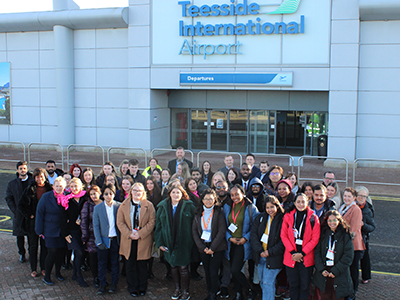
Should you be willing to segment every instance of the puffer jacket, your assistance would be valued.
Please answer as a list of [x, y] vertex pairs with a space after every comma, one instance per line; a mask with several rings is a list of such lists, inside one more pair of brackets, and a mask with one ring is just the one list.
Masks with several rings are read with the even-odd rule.
[[97, 250], [93, 228], [93, 217], [94, 207], [96, 206], [92, 199], [89, 198], [83, 205], [81, 212], [81, 222], [80, 226], [81, 228], [82, 236], [81, 238], [83, 243], [85, 243], [86, 248], [85, 250], [90, 253], [97, 253]]
[[[266, 267], [270, 269], [279, 269], [283, 268], [283, 262], [284, 246], [280, 236], [284, 214], [279, 210], [275, 216], [270, 226], [267, 248], [269, 255], [266, 259]], [[253, 259], [257, 265], [259, 263], [260, 255], [264, 250], [262, 246], [261, 238], [265, 232], [266, 227], [268, 222], [269, 215], [265, 212], [258, 215], [255, 219], [252, 225], [250, 240], [253, 253]]]
[[332, 236], [335, 242], [334, 259], [334, 266], [331, 267], [331, 272], [335, 275], [334, 282], [334, 286], [336, 293], [336, 298], [339, 299], [353, 294], [353, 285], [350, 273], [350, 265], [352, 264], [354, 252], [353, 245], [350, 234], [341, 226], [339, 225], [334, 235], [332, 235], [332, 231], [326, 226], [323, 227], [322, 234], [319, 242], [315, 249], [315, 268], [316, 270], [313, 276], [313, 282], [323, 293], [325, 292], [326, 278], [322, 274], [323, 271], [327, 269], [326, 262], [326, 256], [329, 244], [329, 237]]
[[[314, 250], [319, 241], [320, 235], [320, 225], [318, 217], [314, 213], [308, 206], [307, 209], [307, 214], [305, 227], [304, 232], [303, 240], [302, 251], [305, 255], [303, 258], [303, 262], [305, 267], [309, 267], [314, 265]], [[296, 252], [297, 248], [295, 243], [295, 239], [293, 231], [294, 220], [294, 216], [296, 212], [296, 208], [289, 213], [285, 214], [283, 221], [282, 227], [281, 234], [282, 241], [285, 247], [284, 260], [284, 265], [289, 267], [294, 268], [296, 262], [292, 260], [292, 251]]]

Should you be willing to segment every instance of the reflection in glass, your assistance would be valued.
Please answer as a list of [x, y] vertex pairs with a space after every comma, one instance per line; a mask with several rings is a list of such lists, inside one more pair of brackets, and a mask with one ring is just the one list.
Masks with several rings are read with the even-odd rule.
[[229, 151], [234, 152], [247, 152], [247, 138], [248, 134], [247, 129], [248, 113], [244, 110], [231, 110], [229, 119], [230, 121], [230, 146]]

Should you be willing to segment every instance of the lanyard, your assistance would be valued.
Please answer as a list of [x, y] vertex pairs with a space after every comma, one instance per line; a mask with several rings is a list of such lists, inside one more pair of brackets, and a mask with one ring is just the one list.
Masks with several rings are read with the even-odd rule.
[[[300, 225], [299, 229], [297, 233], [297, 237], [296, 235], [295, 238], [300, 238], [302, 230], [302, 228], [304, 223], [305, 217], [306, 219], [306, 214], [304, 214], [303, 219]], [[294, 222], [293, 226], [295, 230], [296, 228], [296, 223], [297, 215], [297, 211], [295, 214]]]
[[134, 205], [135, 210], [133, 218], [133, 229], [134, 229], [138, 230], [139, 226], [139, 219], [140, 207], [140, 203], [138, 204], [134, 204], [132, 201], [133, 207]]
[[213, 215], [214, 209], [213, 209], [208, 219], [207, 224], [205, 224], [204, 214], [204, 210], [202, 216], [203, 224], [206, 232], [208, 227], [210, 221], [211, 221]]
[[242, 204], [238, 212], [237, 213], [235, 217], [234, 212], [235, 203], [233, 203], [232, 214], [232, 218], [235, 225], [236, 223], [236, 221], [239, 214], [244, 204], [244, 200], [242, 200]]
[[334, 240], [332, 244], [331, 237], [330, 235], [329, 239], [328, 252], [334, 252], [335, 248], [335, 246], [336, 240], [335, 242]]
[[271, 216], [268, 216], [267, 229], [268, 229], [267, 234], [269, 235], [271, 223], [272, 223], [272, 219]]

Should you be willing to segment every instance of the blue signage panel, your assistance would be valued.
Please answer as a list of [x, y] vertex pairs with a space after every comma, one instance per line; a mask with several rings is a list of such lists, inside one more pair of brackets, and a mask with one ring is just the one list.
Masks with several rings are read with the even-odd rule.
[[236, 85], [279, 86], [292, 86], [293, 76], [293, 72], [279, 72], [275, 73], [180, 73], [180, 85]]

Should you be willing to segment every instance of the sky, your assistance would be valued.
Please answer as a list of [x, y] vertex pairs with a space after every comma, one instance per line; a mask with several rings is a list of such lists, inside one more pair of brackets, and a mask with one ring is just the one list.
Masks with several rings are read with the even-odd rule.
[[[49, 11], [53, 9], [53, 0], [0, 0], [0, 13], [26, 12], [39, 11]], [[80, 6], [81, 9], [90, 8], [115, 7], [127, 7], [129, 4], [129, 0], [75, 0], [75, 3]]]

